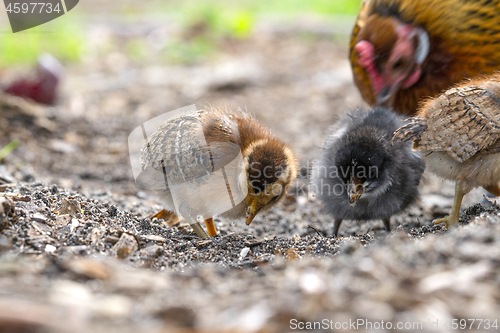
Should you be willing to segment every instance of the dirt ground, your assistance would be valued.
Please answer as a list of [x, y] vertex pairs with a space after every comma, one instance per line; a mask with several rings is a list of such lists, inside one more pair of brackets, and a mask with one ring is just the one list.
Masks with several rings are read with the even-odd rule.
[[[56, 107], [44, 107], [7, 96], [0, 96], [0, 145], [19, 139], [20, 145], [0, 163], [0, 332], [287, 332], [309, 327], [318, 332], [339, 330], [379, 331], [442, 331], [456, 319], [461, 329], [464, 319], [473, 331], [497, 331], [500, 310], [500, 220], [498, 207], [481, 207], [482, 190], [476, 190], [466, 197], [458, 229], [444, 230], [430, 221], [449, 212], [453, 198], [453, 185], [426, 173], [420, 202], [391, 219], [393, 233], [385, 232], [381, 221], [364, 222], [344, 221], [338, 238], [331, 238], [333, 222], [308, 190], [308, 170], [319, 152], [323, 134], [343, 111], [365, 106], [352, 82], [347, 55], [347, 34], [334, 25], [318, 29], [322, 24], [290, 25], [283, 29], [269, 23], [260, 25], [251, 38], [217, 40], [219, 52], [190, 65], [166, 64], [153, 55], [146, 61], [137, 62], [119, 51], [86, 57], [80, 65], [68, 65], [60, 99]], [[249, 228], [242, 221], [214, 220], [220, 235], [208, 240], [200, 240], [183, 221], [148, 219], [161, 208], [153, 194], [136, 187], [131, 170], [127, 142], [129, 133], [140, 124], [156, 116], [190, 104], [202, 105], [212, 103], [244, 108], [277, 134], [292, 144], [301, 162], [301, 175], [283, 201], [274, 208], [257, 216]], [[97, 24], [92, 28], [115, 40], [128, 39], [127, 32], [144, 31], [145, 35], [169, 29], [160, 25], [141, 30], [119, 24]]]

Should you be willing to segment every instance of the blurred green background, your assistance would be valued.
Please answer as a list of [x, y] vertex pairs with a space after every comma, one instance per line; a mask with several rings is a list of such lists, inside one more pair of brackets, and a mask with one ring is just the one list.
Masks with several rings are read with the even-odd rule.
[[151, 55], [151, 42], [139, 34], [119, 41], [109, 40], [97, 43], [95, 34], [89, 33], [89, 26], [96, 22], [111, 21], [127, 22], [154, 21], [173, 23], [181, 28], [185, 33], [169, 36], [160, 51], [155, 49], [166, 62], [194, 63], [200, 56], [206, 56], [217, 49], [218, 41], [229, 38], [246, 38], [252, 35], [258, 21], [265, 17], [293, 17], [298, 20], [305, 15], [316, 15], [333, 19], [340, 16], [355, 16], [359, 9], [361, 0], [252, 0], [234, 1], [226, 0], [144, 1], [133, 1], [123, 0], [109, 1], [83, 0], [72, 11], [57, 19], [40, 26], [16, 34], [12, 33], [4, 10], [1, 18], [0, 49], [0, 67], [21, 66], [34, 63], [40, 53], [48, 52], [65, 63], [79, 62], [87, 53], [112, 52], [117, 50], [140, 62], [145, 57]]

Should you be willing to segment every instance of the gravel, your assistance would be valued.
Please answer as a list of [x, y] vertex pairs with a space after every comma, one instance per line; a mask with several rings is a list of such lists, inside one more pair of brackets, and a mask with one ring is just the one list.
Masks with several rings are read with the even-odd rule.
[[[0, 332], [293, 332], [303, 327], [322, 333], [349, 324], [347, 330], [372, 331], [376, 329], [402, 331], [442, 331], [451, 320], [484, 319], [479, 328], [477, 322], [471, 324], [476, 331], [498, 331], [492, 325], [500, 319], [500, 211], [496, 204], [481, 206], [482, 190], [477, 190], [466, 197], [459, 227], [448, 231], [430, 221], [450, 212], [454, 185], [426, 174], [420, 202], [391, 219], [393, 232], [387, 234], [381, 221], [344, 221], [338, 238], [331, 238], [333, 222], [308, 190], [308, 170], [318, 151], [324, 131], [346, 109], [364, 105], [349, 76], [345, 36], [337, 40], [320, 36], [308, 38], [267, 32], [243, 40], [230, 40], [220, 44], [220, 54], [190, 66], [170, 65], [154, 61], [139, 65], [118, 51], [108, 58], [87, 60], [84, 64], [70, 66], [59, 106], [44, 108], [1, 96], [0, 143], [18, 139], [22, 144], [1, 161], [0, 170]], [[153, 195], [138, 188], [133, 181], [127, 146], [127, 135], [141, 123], [157, 115], [193, 103], [221, 103], [244, 106], [273, 131], [292, 143], [301, 159], [301, 175], [286, 198], [273, 209], [258, 215], [249, 228], [242, 221], [214, 220], [220, 234], [208, 240], [200, 240], [183, 220], [149, 218], [161, 208]], [[248, 63], [251, 73], [240, 68], [236, 75], [229, 69]], [[215, 81], [210, 80], [211, 73], [218, 73]]]

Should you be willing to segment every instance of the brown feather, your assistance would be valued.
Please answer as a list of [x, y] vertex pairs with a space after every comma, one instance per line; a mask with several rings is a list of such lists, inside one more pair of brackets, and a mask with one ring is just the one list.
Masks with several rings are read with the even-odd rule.
[[[473, 80], [469, 80], [454, 88], [450, 89], [440, 96], [424, 103], [416, 119], [411, 124], [398, 129], [395, 133], [395, 139], [402, 140], [411, 138], [415, 139], [414, 147], [420, 150], [425, 154], [436, 151], [445, 151], [458, 162], [466, 161], [476, 154], [488, 154], [500, 152], [500, 74], [496, 74], [489, 77]], [[416, 124], [425, 122], [425, 129], [421, 128], [419, 134], [415, 135]]]
[[394, 110], [400, 114], [413, 115], [416, 111], [419, 103], [423, 98], [436, 96], [462, 80], [480, 75], [491, 74], [500, 69], [500, 0], [477, 1], [457, 0], [364, 0], [351, 36], [350, 47], [350, 58], [355, 82], [363, 98], [371, 105], [376, 105], [372, 84], [365, 70], [356, 62], [359, 58], [354, 48], [359, 41], [367, 39], [375, 46], [377, 67], [388, 59], [388, 50], [392, 49], [396, 41], [394, 37], [394, 24], [388, 24], [388, 20], [423, 28], [428, 33], [430, 44], [429, 55], [422, 64], [422, 73], [420, 79], [408, 88], [399, 88], [390, 103]]
[[[214, 213], [233, 218], [239, 218], [250, 212], [252, 218], [260, 211], [270, 208], [284, 196], [287, 188], [297, 175], [297, 163], [291, 148], [246, 113], [226, 107], [209, 106], [204, 109], [186, 113], [170, 119], [161, 125], [151, 136], [149, 142], [142, 151], [141, 162], [144, 171], [141, 183], [156, 191], [168, 209], [177, 209], [171, 194], [172, 185], [187, 183], [193, 186], [191, 192], [175, 192], [184, 196], [179, 198], [188, 209], [188, 213], [194, 216], [200, 214], [206, 219], [210, 219]], [[228, 197], [226, 189], [215, 190], [207, 178], [212, 173], [233, 162], [240, 152], [243, 159], [236, 169], [236, 173], [223, 173], [225, 177], [232, 177], [229, 182], [241, 184], [240, 181], [247, 182], [248, 192], [243, 200], [228, 211], [215, 213]], [[199, 226], [198, 235], [204, 236]], [[247, 219], [247, 224], [251, 222], [251, 217]], [[192, 191], [199, 192], [198, 197]]]

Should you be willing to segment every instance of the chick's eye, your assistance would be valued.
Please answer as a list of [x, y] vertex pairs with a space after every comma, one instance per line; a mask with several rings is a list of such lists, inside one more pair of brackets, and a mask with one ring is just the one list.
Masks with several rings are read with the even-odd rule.
[[277, 195], [273, 197], [269, 202], [270, 203], [275, 202], [279, 197], [279, 195]]

